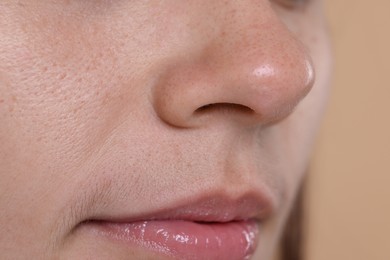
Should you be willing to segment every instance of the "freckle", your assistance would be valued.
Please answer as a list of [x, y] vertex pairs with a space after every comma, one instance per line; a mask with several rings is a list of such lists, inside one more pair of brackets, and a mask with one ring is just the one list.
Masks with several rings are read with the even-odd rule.
[[65, 73], [63, 73], [59, 75], [58, 79], [63, 80], [65, 77], [66, 79], [67, 74]]
[[4, 103], [4, 100], [2, 99], [0, 99], [0, 103]]

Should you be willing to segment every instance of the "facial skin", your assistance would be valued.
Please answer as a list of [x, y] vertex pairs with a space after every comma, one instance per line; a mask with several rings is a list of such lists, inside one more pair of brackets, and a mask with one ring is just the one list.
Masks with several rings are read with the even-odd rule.
[[271, 259], [310, 157], [312, 145], [326, 101], [331, 60], [321, 1], [259, 0], [228, 1], [190, 0], [131, 1], [115, 0], [29, 0], [23, 1], [3, 0], [0, 4], [0, 229], [0, 259], [155, 259], [167, 257], [138, 247], [131, 248], [93, 233], [83, 223], [88, 220], [107, 220], [143, 216], [179, 205], [195, 203], [202, 198], [224, 198], [234, 206], [247, 203], [259, 212], [260, 238], [254, 259]]

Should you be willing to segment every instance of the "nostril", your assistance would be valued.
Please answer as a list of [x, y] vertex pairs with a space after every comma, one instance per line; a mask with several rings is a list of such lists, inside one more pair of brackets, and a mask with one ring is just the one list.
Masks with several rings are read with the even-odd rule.
[[195, 112], [195, 113], [200, 115], [201, 114], [217, 112], [229, 113], [233, 113], [252, 114], [256, 112], [252, 109], [246, 106], [240, 104], [232, 103], [214, 103], [212, 104], [208, 104], [198, 108]]

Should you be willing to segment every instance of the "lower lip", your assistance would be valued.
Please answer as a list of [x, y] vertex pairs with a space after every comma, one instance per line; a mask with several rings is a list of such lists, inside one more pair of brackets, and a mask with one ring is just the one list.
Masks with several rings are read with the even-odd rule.
[[157, 221], [153, 220], [128, 223], [96, 222], [98, 227], [99, 233], [114, 239], [124, 242], [131, 247], [137, 247], [143, 250], [150, 251], [175, 258], [182, 259], [249, 259], [254, 252], [258, 242], [259, 226], [255, 221], [238, 221], [222, 223], [201, 223], [189, 221], [175, 220], [165, 220]]

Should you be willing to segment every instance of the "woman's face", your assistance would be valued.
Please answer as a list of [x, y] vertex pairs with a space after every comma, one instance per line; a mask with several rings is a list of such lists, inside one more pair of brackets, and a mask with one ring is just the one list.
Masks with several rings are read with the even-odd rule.
[[243, 259], [254, 252], [254, 259], [270, 259], [277, 243], [309, 159], [313, 140], [326, 101], [330, 64], [330, 55], [321, 2], [317, 0], [245, 0], [241, 1], [177, 0], [145, 0], [135, 1], [113, 0], [3, 0], [0, 4], [0, 189], [0, 259], [153, 259], [168, 258], [189, 259]]

